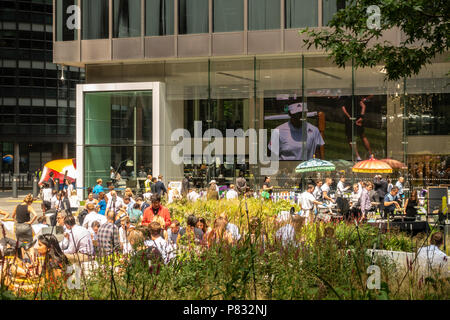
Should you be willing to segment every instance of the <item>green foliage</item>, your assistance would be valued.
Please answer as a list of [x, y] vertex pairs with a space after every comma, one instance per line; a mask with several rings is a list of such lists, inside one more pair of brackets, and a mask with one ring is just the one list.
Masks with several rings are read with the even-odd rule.
[[[348, 0], [346, 8], [338, 11], [328, 23], [328, 28], [316, 30], [304, 29], [299, 33], [306, 33], [308, 38], [303, 40], [307, 48], [313, 47], [325, 49], [339, 67], [345, 67], [346, 64], [351, 63], [356, 67], [373, 67], [383, 63], [387, 72], [386, 76], [388, 80], [396, 80], [418, 74], [421, 68], [430, 62], [436, 55], [444, 53], [449, 50], [450, 18], [450, 2], [446, 0]], [[381, 9], [380, 29], [368, 29], [367, 22], [369, 15], [366, 10], [371, 5], [376, 5]], [[381, 38], [391, 29], [400, 29], [404, 35], [398, 44], [389, 42]]]

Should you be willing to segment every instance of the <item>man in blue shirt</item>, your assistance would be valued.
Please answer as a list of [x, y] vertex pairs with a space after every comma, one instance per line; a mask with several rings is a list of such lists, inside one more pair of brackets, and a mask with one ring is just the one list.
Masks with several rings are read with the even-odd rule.
[[279, 150], [272, 150], [272, 141], [274, 138], [274, 134], [269, 145], [269, 149], [279, 155], [279, 160], [305, 160], [312, 159], [316, 151], [317, 147], [325, 144], [318, 128], [310, 123], [306, 122], [306, 149], [305, 156], [303, 156], [302, 140], [303, 128], [302, 113], [304, 107], [306, 113], [307, 109], [306, 104], [296, 103], [288, 107], [290, 119], [289, 121], [279, 126], [275, 130], [279, 130]]
[[399, 204], [398, 201], [399, 199], [397, 195], [399, 190], [398, 187], [394, 186], [391, 190], [390, 193], [386, 194], [384, 200], [384, 209], [385, 217], [383, 218], [387, 218], [389, 214], [392, 214], [396, 208], [401, 209]]

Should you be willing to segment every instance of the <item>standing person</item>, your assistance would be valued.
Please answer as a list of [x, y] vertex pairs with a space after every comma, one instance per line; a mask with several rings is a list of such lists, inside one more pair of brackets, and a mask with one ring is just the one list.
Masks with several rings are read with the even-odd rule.
[[314, 188], [313, 194], [314, 198], [318, 201], [323, 201], [322, 191], [321, 188], [323, 184], [323, 181], [319, 180], [316, 181], [316, 186]]
[[325, 182], [321, 188], [322, 193], [322, 197], [323, 201], [329, 201], [333, 203], [335, 203], [335, 200], [334, 200], [329, 196], [330, 192], [330, 187], [332, 183], [332, 179], [330, 177], [326, 177]]
[[411, 217], [416, 217], [417, 213], [418, 199], [417, 194], [417, 190], [413, 190], [413, 191], [408, 199], [406, 200], [405, 205], [406, 216]]
[[68, 243], [67, 249], [63, 250], [64, 253], [67, 257], [70, 262], [73, 263], [83, 262], [91, 260], [94, 252], [94, 247], [92, 241], [91, 233], [87, 229], [77, 225], [73, 216], [66, 216], [64, 219], [64, 223], [66, 227], [66, 231], [64, 235]]
[[156, 194], [156, 187], [157, 179], [158, 178], [154, 177], [152, 178], [152, 182], [150, 186], [151, 190], [151, 194], [154, 195], [152, 194]]
[[236, 199], [238, 198], [238, 194], [235, 190], [235, 186], [232, 184], [230, 184], [230, 189], [227, 191], [226, 195], [226, 199], [228, 200], [232, 199]]
[[139, 209], [140, 209], [142, 213], [144, 212], [146, 208], [150, 206], [150, 204], [141, 197], [139, 197], [136, 199], [136, 203], [139, 205]]
[[127, 212], [131, 211], [133, 208], [135, 203], [136, 203], [132, 197], [126, 196], [123, 198], [124, 206], [128, 207], [126, 208]]
[[396, 183], [395, 186], [397, 186], [399, 190], [398, 195], [400, 199], [404, 198], [404, 192], [403, 190], [404, 186], [404, 182], [405, 180], [403, 176], [401, 176]]
[[119, 211], [124, 205], [123, 199], [117, 195], [116, 191], [112, 190], [114, 191], [111, 191], [110, 199], [107, 204], [106, 209], [106, 213], [107, 215], [109, 211], [113, 211], [115, 214], [119, 212]]
[[145, 193], [150, 193], [151, 191], [152, 179], [152, 175], [149, 174], [147, 177], [147, 178], [144, 183], [145, 191]]
[[168, 238], [167, 241], [173, 245], [176, 245], [179, 234], [180, 228], [180, 223], [179, 221], [175, 219], [176, 220], [172, 220], [172, 222], [170, 226], [167, 231]]
[[273, 186], [270, 185], [270, 182], [271, 178], [267, 176], [266, 176], [263, 183], [262, 188], [261, 196], [266, 199], [270, 199], [270, 197], [273, 191]]
[[171, 219], [169, 210], [160, 203], [161, 199], [160, 195], [156, 194], [154, 194], [151, 198], [151, 207], [148, 207], [144, 212], [142, 221], [142, 225], [145, 226], [149, 225], [153, 220], [156, 215], [158, 215], [164, 218], [165, 224], [165, 226], [161, 226], [165, 229], [169, 227], [171, 223]]
[[92, 232], [91, 230], [92, 226], [93, 221], [97, 221], [102, 225], [107, 222], [107, 220], [105, 216], [100, 214], [95, 211], [95, 207], [94, 204], [89, 204], [85, 206], [88, 212], [83, 221], [83, 226], [87, 229]]
[[396, 210], [394, 209], [401, 209], [399, 204], [398, 201], [398, 197], [397, 195], [398, 191], [398, 187], [394, 186], [391, 190], [390, 193], [386, 194], [385, 198], [384, 199], [384, 218], [386, 218]]
[[393, 187], [392, 181], [388, 176], [387, 181], [388, 184], [387, 189], [387, 193], [390, 193]]
[[189, 188], [189, 194], [188, 192], [187, 197], [188, 201], [194, 202], [198, 200], [200, 197], [200, 196], [196, 191], [194, 188]]
[[236, 180], [236, 187], [237, 191], [240, 196], [244, 195], [247, 186], [247, 182], [245, 178], [244, 177], [244, 173], [241, 171], [240, 170], [239, 176]]
[[52, 206], [51, 205], [51, 201], [53, 193], [52, 194], [53, 188], [52, 190], [47, 182], [45, 182], [43, 183], [42, 194], [42, 200], [43, 200], [42, 204], [42, 208], [44, 213], [48, 210], [50, 210]]
[[[363, 143], [369, 154], [373, 154], [370, 145], [370, 144], [364, 132], [363, 122], [364, 116], [366, 112], [366, 104], [373, 95], [367, 97], [362, 99], [359, 104], [360, 108], [358, 107], [355, 108], [355, 118], [357, 119], [355, 123], [355, 131], [356, 135], [360, 137]], [[352, 104], [351, 97], [341, 97], [339, 100], [340, 107], [345, 116], [345, 131], [348, 142], [351, 150], [353, 150], [352, 143], [352, 132], [351, 109]], [[358, 162], [362, 160], [358, 151], [357, 145], [355, 140], [355, 148], [354, 148], [357, 159]]]
[[69, 214], [71, 214], [71, 207], [70, 202], [64, 190], [58, 192], [57, 199], [56, 210], [59, 211], [65, 211]]
[[351, 186], [345, 186], [346, 179], [343, 175], [342, 177], [341, 175], [340, 180], [337, 185], [337, 191], [336, 193], [338, 197], [343, 197], [343, 196], [345, 193], [350, 187]]
[[115, 252], [119, 252], [120, 248], [119, 234], [119, 230], [115, 223], [115, 214], [112, 210], [107, 213], [107, 223], [103, 224], [99, 229], [98, 234], [99, 254], [104, 256], [109, 255]]
[[140, 223], [141, 219], [143, 214], [140, 208], [140, 207], [139, 203], [135, 203], [132, 209], [127, 212], [131, 223], [136, 224]]
[[204, 234], [202, 230], [196, 227], [198, 220], [196, 216], [191, 214], [187, 218], [187, 224], [185, 228], [183, 228], [179, 231], [179, 235], [177, 239], [177, 246], [185, 237], [188, 242], [195, 242], [195, 244], [200, 244], [203, 240]]
[[105, 215], [107, 204], [106, 199], [107, 201], [106, 196], [104, 192], [100, 192], [99, 195], [97, 206], [98, 210], [98, 213], [102, 215]]
[[185, 175], [184, 179], [182, 180], [181, 195], [183, 198], [186, 197], [189, 189], [190, 177], [189, 175]]
[[310, 220], [311, 224], [314, 220], [314, 215], [313, 211], [314, 205], [321, 205], [322, 203], [318, 201], [317, 200], [314, 196], [313, 194], [314, 186], [311, 184], [309, 184], [306, 191], [301, 194], [301, 208], [303, 211], [303, 216]]
[[207, 200], [219, 200], [219, 194], [217, 190], [217, 187], [215, 183], [215, 180], [212, 180], [208, 189], [207, 194], [206, 196]]
[[376, 175], [373, 180], [374, 188], [378, 195], [378, 201], [380, 204], [380, 211], [383, 212], [384, 210], [384, 200], [385, 196], [387, 193], [388, 185], [387, 180], [383, 179], [381, 175]]
[[37, 217], [36, 213], [32, 206], [34, 200], [32, 195], [28, 194], [24, 199], [22, 203], [16, 206], [12, 214], [12, 218], [14, 219], [16, 224], [15, 228], [16, 240], [29, 243], [33, 241], [33, 233], [31, 225], [33, 224]]
[[121, 226], [119, 229], [119, 239], [123, 254], [128, 254], [132, 252], [132, 247], [128, 239], [128, 235], [130, 230], [135, 229], [135, 228], [132, 224], [131, 226], [130, 220], [128, 216], [125, 216], [121, 218]]
[[161, 237], [161, 228], [160, 224], [156, 222], [152, 222], [149, 226], [151, 239], [144, 242], [150, 248], [156, 248], [160, 253], [165, 264], [169, 263], [175, 256], [175, 248], [171, 244]]
[[370, 200], [370, 195], [369, 193], [372, 189], [372, 187], [370, 183], [367, 183], [361, 194], [361, 196], [359, 200], [361, 212], [362, 214], [361, 220], [365, 220], [367, 216], [368, 211], [370, 211], [372, 207], [372, 204]]
[[70, 208], [70, 210], [72, 214], [76, 212], [78, 210], [80, 203], [80, 202], [77, 195], [77, 191], [75, 190], [73, 190], [69, 198]]
[[90, 203], [95, 204], [93, 205], [97, 205], [97, 204], [99, 200], [94, 198], [94, 194], [93, 193], [89, 193], [88, 195], [88, 199], [86, 200], [85, 201], [85, 205], [89, 204]]
[[104, 182], [100, 178], [96, 180], [97, 184], [93, 189], [93, 193], [97, 195], [101, 193], [99, 192], [104, 192], [104, 187], [103, 189], [102, 182]]
[[350, 210], [352, 214], [353, 217], [359, 216], [360, 204], [360, 198], [359, 185], [360, 184], [357, 183], [353, 184], [353, 191], [350, 196]]
[[49, 174], [49, 179], [47, 181], [49, 185], [49, 186], [51, 189], [55, 189], [55, 181], [53, 177], [54, 177], [54, 174], [55, 173], [51, 172]]
[[165, 196], [163, 195], [167, 194], [167, 190], [162, 180], [164, 176], [160, 175], [158, 176], [158, 180], [155, 185], [155, 193], [159, 194], [161, 196]]

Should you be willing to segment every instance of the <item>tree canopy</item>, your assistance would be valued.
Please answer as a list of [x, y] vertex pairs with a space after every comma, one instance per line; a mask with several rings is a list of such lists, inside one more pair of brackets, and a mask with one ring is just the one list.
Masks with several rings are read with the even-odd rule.
[[[345, 67], [346, 63], [353, 62], [354, 67], [373, 67], [380, 64], [385, 66], [387, 80], [396, 80], [409, 77], [418, 73], [422, 67], [431, 62], [433, 58], [448, 51], [450, 30], [449, 26], [450, 0], [347, 0], [345, 8], [338, 11], [328, 23], [329, 28], [313, 29], [307, 28], [299, 32], [307, 34], [304, 44], [308, 49], [312, 46], [325, 50], [339, 67]], [[381, 39], [384, 33], [392, 29], [399, 29], [403, 34], [399, 43], [392, 43]], [[371, 6], [378, 6], [379, 10], [374, 10]], [[379, 19], [376, 15], [379, 11]]]

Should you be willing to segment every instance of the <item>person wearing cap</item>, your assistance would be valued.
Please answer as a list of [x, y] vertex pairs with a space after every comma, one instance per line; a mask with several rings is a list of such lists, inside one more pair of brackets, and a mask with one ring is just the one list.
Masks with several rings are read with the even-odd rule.
[[211, 185], [212, 186], [213, 185], [216, 189], [217, 192], [219, 192], [219, 188], [217, 184], [216, 179], [215, 181], [214, 179], [210, 181], [209, 184], [212, 189]]
[[307, 160], [313, 158], [317, 147], [325, 144], [318, 128], [310, 123], [306, 122], [306, 143], [307, 149], [305, 153], [305, 157], [303, 156], [302, 141], [303, 140], [302, 133], [303, 129], [302, 122], [302, 113], [303, 111], [307, 112], [307, 108], [306, 104], [296, 103], [288, 107], [290, 119], [289, 121], [279, 126], [275, 130], [279, 130], [279, 150], [273, 150], [274, 138], [273, 134], [269, 145], [269, 149], [279, 156], [279, 160]]

